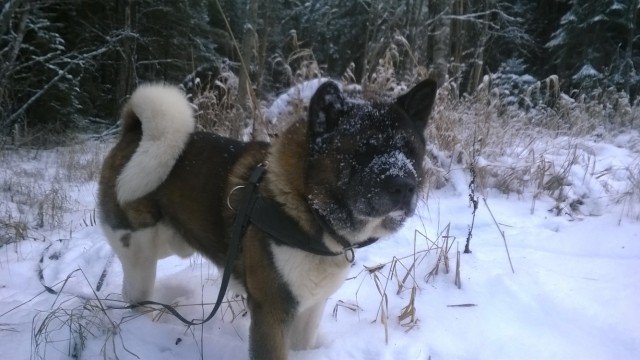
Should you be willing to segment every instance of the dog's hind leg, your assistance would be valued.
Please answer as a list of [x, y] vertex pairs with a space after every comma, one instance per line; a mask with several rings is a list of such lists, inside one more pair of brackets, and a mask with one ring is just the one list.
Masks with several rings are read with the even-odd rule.
[[184, 238], [180, 236], [178, 232], [172, 227], [160, 221], [157, 225], [157, 232], [155, 242], [156, 242], [157, 256], [158, 259], [162, 259], [172, 255], [178, 255], [179, 257], [186, 258], [192, 255], [195, 251], [192, 247], [188, 245]]
[[122, 264], [123, 272], [123, 282], [122, 295], [124, 300], [130, 303], [136, 303], [145, 300], [149, 300], [152, 294], [156, 275], [156, 267], [158, 258], [156, 242], [157, 229], [155, 226], [133, 231], [115, 230], [109, 229], [105, 232], [112, 247]]
[[305, 309], [296, 315], [289, 332], [290, 336], [290, 345], [292, 350], [304, 350], [313, 348], [317, 346], [317, 334], [322, 315], [325, 307], [326, 300], [321, 300]]

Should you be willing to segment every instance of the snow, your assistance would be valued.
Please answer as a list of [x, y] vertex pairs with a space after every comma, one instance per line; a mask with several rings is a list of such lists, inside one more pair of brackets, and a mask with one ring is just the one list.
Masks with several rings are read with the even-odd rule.
[[376, 156], [368, 167], [368, 169], [374, 176], [378, 176], [382, 179], [388, 176], [406, 176], [410, 174], [417, 176], [415, 169], [411, 160], [407, 158], [405, 154], [398, 150], [389, 153]]
[[585, 24], [585, 25], [590, 26], [595, 26], [597, 22], [598, 23], [601, 22], [605, 22], [609, 20], [605, 15], [599, 14], [590, 19], [589, 18]]
[[608, 11], [627, 11], [627, 6], [624, 2], [618, 1], [613, 1], [613, 3], [609, 6]]
[[[266, 109], [265, 114], [266, 119], [272, 124], [280, 122], [286, 122], [287, 119], [290, 119], [298, 105], [308, 105], [311, 98], [321, 84], [332, 79], [324, 78], [313, 79], [305, 81], [288, 89], [288, 90], [276, 98], [270, 106]], [[362, 90], [360, 86], [356, 84], [345, 84], [340, 81], [333, 80], [344, 93], [350, 95], [361, 94]], [[352, 102], [358, 102], [360, 101], [357, 97], [348, 99]], [[326, 101], [332, 101], [331, 99]]]
[[320, 85], [329, 80], [326, 78], [320, 78], [306, 81], [298, 85], [292, 87], [287, 91], [278, 97], [267, 110], [266, 117], [272, 124], [279, 120], [285, 114], [291, 110], [293, 101], [301, 101], [308, 104], [312, 96]]
[[602, 74], [592, 67], [592, 65], [587, 63], [588, 64], [584, 64], [581, 68], [572, 78], [575, 81], [583, 81], [591, 79], [598, 79], [602, 77]]
[[[506, 195], [491, 189], [482, 194], [475, 221], [471, 243], [472, 254], [461, 254], [461, 289], [454, 286], [456, 250], [463, 249], [471, 220], [466, 169], [452, 169], [446, 187], [431, 191], [399, 233], [356, 252], [356, 261], [346, 282], [328, 301], [320, 328], [321, 342], [317, 349], [289, 353], [292, 360], [339, 359], [630, 359], [640, 355], [640, 279], [635, 275], [640, 266], [640, 224], [636, 199], [617, 201], [629, 188], [630, 171], [638, 171], [640, 134], [629, 131], [610, 140], [541, 139], [545, 159], [561, 170], [570, 153], [577, 154], [567, 173], [567, 189], [587, 200], [580, 213], [555, 215], [555, 200], [545, 195], [533, 200], [533, 192]], [[38, 168], [50, 168], [39, 177], [68, 189], [68, 210], [59, 227], [38, 229], [29, 239], [0, 246], [0, 352], [5, 359], [45, 358], [49, 360], [76, 358], [163, 359], [246, 359], [249, 322], [239, 298], [228, 295], [228, 301], [210, 323], [189, 328], [168, 314], [143, 314], [130, 310], [98, 310], [108, 306], [119, 306], [122, 273], [98, 226], [87, 217], [95, 206], [96, 183], [63, 180], [51, 166], [61, 166], [56, 157], [66, 152], [41, 151], [38, 155], [21, 155], [21, 174], [36, 173]], [[188, 318], [206, 317], [217, 294], [221, 273], [201, 257], [195, 256], [186, 260], [173, 257], [159, 261], [155, 300], [182, 305], [177, 309]], [[440, 264], [438, 275], [428, 276], [439, 258], [434, 243], [442, 247], [447, 233], [450, 246], [450, 273]], [[397, 320], [403, 308], [410, 303], [412, 285], [416, 284], [415, 323]], [[16, 167], [5, 152], [0, 170], [0, 183], [7, 186]], [[518, 158], [481, 159], [478, 166], [491, 166], [498, 162], [518, 164]], [[57, 295], [46, 292], [37, 275], [40, 266], [45, 284], [61, 293]], [[515, 273], [511, 271], [500, 231], [504, 231]], [[416, 258], [417, 262], [400, 293], [398, 285]], [[101, 290], [96, 288], [104, 268], [108, 270]], [[387, 335], [380, 314], [382, 308], [387, 315]], [[384, 264], [378, 271], [366, 270]], [[380, 292], [386, 292], [386, 307]], [[10, 204], [11, 198], [0, 198]]]

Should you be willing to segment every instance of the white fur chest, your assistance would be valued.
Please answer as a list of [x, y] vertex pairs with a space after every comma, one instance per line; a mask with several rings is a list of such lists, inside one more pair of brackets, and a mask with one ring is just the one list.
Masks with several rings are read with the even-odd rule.
[[304, 251], [286, 246], [272, 245], [275, 263], [280, 273], [299, 303], [298, 311], [303, 311], [309, 307], [320, 302], [324, 302], [328, 296], [335, 292], [343, 283], [348, 273], [350, 267], [344, 256], [320, 256], [311, 254]]

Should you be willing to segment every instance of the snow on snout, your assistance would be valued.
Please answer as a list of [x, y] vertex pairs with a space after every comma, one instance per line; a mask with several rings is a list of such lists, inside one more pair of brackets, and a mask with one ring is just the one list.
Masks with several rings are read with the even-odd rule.
[[399, 177], [408, 177], [411, 173], [414, 177], [418, 177], [414, 167], [414, 162], [407, 157], [404, 153], [396, 149], [395, 151], [381, 155], [376, 156], [370, 164], [368, 169], [372, 174], [380, 177], [380, 180], [390, 176]]

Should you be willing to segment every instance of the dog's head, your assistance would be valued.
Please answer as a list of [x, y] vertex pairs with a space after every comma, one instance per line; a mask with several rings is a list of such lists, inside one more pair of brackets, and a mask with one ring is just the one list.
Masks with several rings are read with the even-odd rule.
[[320, 86], [312, 98], [309, 107], [307, 136], [308, 156], [305, 175], [308, 200], [318, 216], [335, 231], [354, 242], [363, 241], [370, 237], [380, 237], [397, 230], [415, 211], [418, 193], [424, 179], [425, 128], [434, 103], [437, 90], [436, 82], [425, 79], [406, 93], [389, 103], [372, 103], [348, 101], [334, 82], [327, 82]]

